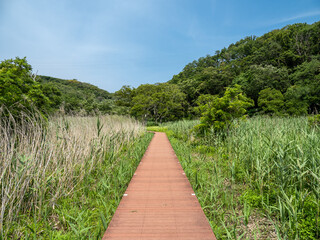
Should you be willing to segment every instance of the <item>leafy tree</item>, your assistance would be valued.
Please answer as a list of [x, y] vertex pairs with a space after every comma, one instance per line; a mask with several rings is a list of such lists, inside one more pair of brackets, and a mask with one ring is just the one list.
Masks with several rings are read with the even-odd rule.
[[136, 117], [145, 120], [152, 120], [156, 122], [156, 123], [166, 121], [175, 120], [180, 118], [183, 116], [185, 108], [185, 94], [181, 92], [178, 86], [170, 84], [164, 83], [166, 84], [157, 84], [153, 85], [149, 84], [141, 85], [135, 90], [134, 96], [132, 102], [133, 106], [130, 111], [131, 114]]
[[267, 114], [276, 115], [281, 115], [282, 109], [283, 111], [284, 102], [284, 98], [282, 94], [279, 90], [268, 88], [259, 92], [258, 105], [261, 109], [262, 108], [263, 113]]
[[131, 87], [127, 85], [123, 85], [121, 89], [115, 92], [116, 102], [117, 105], [120, 106], [128, 107], [132, 107], [132, 100], [134, 96], [134, 89]]
[[252, 65], [248, 71], [244, 73], [239, 75], [237, 79], [236, 78], [234, 82], [242, 86], [244, 90], [248, 97], [252, 98], [255, 102], [256, 106], [258, 105], [259, 92], [267, 88], [273, 88], [285, 92], [289, 86], [289, 77], [288, 72], [286, 68], [281, 68], [281, 69], [274, 67], [270, 65], [265, 66], [257, 65]]
[[310, 88], [306, 86], [294, 85], [290, 87], [289, 87], [285, 94], [284, 93], [285, 105], [285, 112], [290, 115], [296, 115], [294, 116], [302, 115], [306, 115], [308, 111], [309, 101]]
[[113, 103], [112, 94], [93, 85], [86, 83], [81, 82], [75, 79], [70, 80], [66, 80], [45, 76], [39, 76], [39, 81], [46, 96], [48, 96], [51, 102], [55, 102], [51, 106], [52, 109], [55, 110], [63, 109], [66, 114], [76, 114], [85, 115], [94, 114], [99, 112], [104, 114], [111, 113], [113, 108], [115, 107]]
[[194, 109], [195, 113], [199, 116], [206, 111], [214, 106], [214, 103], [217, 98], [218, 98], [218, 95], [204, 94], [206, 95], [200, 95], [196, 101], [197, 107], [194, 107]]
[[[231, 125], [233, 119], [238, 118], [245, 118], [246, 109], [251, 106], [253, 106], [253, 101], [245, 96], [242, 91], [240, 85], [235, 85], [235, 87], [231, 87], [227, 88], [222, 98], [216, 97], [202, 96], [199, 100], [199, 108], [202, 112], [200, 120], [200, 124], [195, 127], [196, 132], [202, 134], [211, 129], [214, 131], [219, 131], [223, 130], [227, 128]], [[208, 99], [210, 102], [204, 103], [203, 99]]]
[[290, 75], [290, 77], [294, 83], [295, 84], [305, 88], [305, 89], [309, 89], [307, 94], [305, 97], [306, 102], [308, 102], [309, 111], [310, 113], [315, 112], [317, 112], [316, 113], [320, 111], [320, 56], [316, 57], [313, 57], [308, 63], [307, 61], [303, 63], [297, 67], [295, 72]]
[[115, 103], [119, 110], [121, 114], [127, 114], [129, 113], [133, 103], [132, 101], [134, 96], [134, 88], [131, 87], [127, 85], [124, 85], [120, 90], [116, 91], [114, 95], [115, 97]]
[[[255, 104], [254, 108], [250, 109], [250, 112], [257, 112], [258, 108], [258, 104], [259, 92], [267, 88], [279, 90], [283, 95], [291, 86], [296, 85], [309, 88], [309, 95], [307, 101], [302, 100], [301, 106], [307, 102], [309, 113], [320, 111], [320, 90], [319, 63], [320, 43], [319, 39], [320, 31], [320, 21], [310, 25], [301, 23], [286, 26], [286, 27], [269, 32], [260, 37], [251, 36], [244, 38], [228, 47], [215, 52], [213, 56], [208, 55], [190, 63], [179, 73], [172, 78], [169, 82], [173, 84], [177, 84], [187, 96], [188, 105], [194, 106], [196, 100], [200, 95], [207, 94], [222, 96], [225, 88], [238, 84], [242, 86], [245, 94], [254, 100]], [[294, 104], [290, 99], [287, 106]], [[291, 106], [289, 114], [293, 113]], [[297, 97], [295, 102], [299, 100]]]
[[97, 106], [100, 113], [105, 114], [107, 114], [111, 112], [112, 110], [112, 101], [110, 100], [103, 100], [105, 101], [100, 101], [102, 102], [98, 103], [98, 106]]
[[41, 89], [44, 95], [49, 98], [50, 102], [50, 103], [47, 110], [50, 113], [54, 112], [55, 110], [59, 109], [62, 103], [62, 95], [60, 90], [53, 84], [43, 84], [42, 86], [41, 84]]
[[27, 110], [31, 111], [35, 108], [39, 110], [40, 112], [45, 113], [50, 106], [50, 102], [48, 98], [44, 95], [40, 85], [36, 80], [36, 76], [32, 75], [32, 67], [27, 62], [26, 58], [21, 58], [23, 59], [17, 57], [16, 59], [5, 60], [0, 63], [0, 105], [4, 105], [12, 114], [18, 116], [22, 110]]

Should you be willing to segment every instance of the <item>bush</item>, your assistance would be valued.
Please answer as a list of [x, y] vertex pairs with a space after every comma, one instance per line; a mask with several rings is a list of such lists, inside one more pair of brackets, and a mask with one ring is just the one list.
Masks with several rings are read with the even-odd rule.
[[314, 126], [320, 126], [320, 114], [318, 114], [311, 117], [308, 117], [308, 121], [309, 125]]
[[15, 117], [19, 116], [21, 111], [32, 111], [37, 108], [42, 114], [46, 113], [48, 108], [50, 107], [50, 100], [44, 95], [40, 85], [37, 81], [35, 76], [32, 73], [32, 67], [27, 63], [26, 58], [21, 59], [19, 58], [1, 61], [0, 66], [0, 106], [3, 105], [5, 110], [6, 109], [11, 112], [6, 114]]
[[258, 106], [262, 108], [263, 113], [273, 115], [281, 115], [281, 112], [284, 105], [284, 98], [282, 94], [279, 90], [268, 88], [261, 91], [260, 90], [258, 101]]
[[210, 129], [215, 132], [223, 130], [227, 128], [231, 125], [233, 119], [238, 118], [245, 118], [246, 110], [249, 107], [253, 106], [253, 100], [250, 99], [243, 95], [240, 85], [236, 85], [232, 88], [227, 88], [224, 96], [220, 98], [216, 97], [204, 97], [211, 101], [202, 101], [203, 96], [200, 96], [198, 100], [198, 107], [197, 109], [201, 111], [202, 116], [200, 120], [200, 124], [194, 127], [196, 132], [202, 135]]

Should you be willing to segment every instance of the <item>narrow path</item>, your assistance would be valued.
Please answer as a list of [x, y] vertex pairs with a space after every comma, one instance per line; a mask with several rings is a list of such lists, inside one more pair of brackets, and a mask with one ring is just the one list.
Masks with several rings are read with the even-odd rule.
[[158, 240], [162, 239], [189, 240], [211, 240], [216, 239], [190, 184], [181, 166], [165, 133], [155, 133], [155, 134], [122, 199], [103, 237], [103, 240], [108, 239], [119, 239], [134, 240], [139, 239]]

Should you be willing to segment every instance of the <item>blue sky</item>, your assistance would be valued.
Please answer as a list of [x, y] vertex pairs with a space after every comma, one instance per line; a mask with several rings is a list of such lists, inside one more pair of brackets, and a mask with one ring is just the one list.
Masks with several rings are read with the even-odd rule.
[[165, 82], [171, 79], [173, 75], [179, 73], [186, 64], [208, 54], [213, 55], [215, 51], [227, 46], [247, 36], [254, 35], [259, 36], [274, 29], [281, 28], [288, 24], [300, 22], [313, 23], [320, 20], [320, 0], [223, 0], [85, 0], [0, 0], [0, 60], [26, 56], [29, 63], [33, 66], [33, 70], [39, 74], [66, 79], [75, 79], [93, 84], [103, 89], [113, 92], [119, 89], [124, 85], [138, 86], [145, 83]]

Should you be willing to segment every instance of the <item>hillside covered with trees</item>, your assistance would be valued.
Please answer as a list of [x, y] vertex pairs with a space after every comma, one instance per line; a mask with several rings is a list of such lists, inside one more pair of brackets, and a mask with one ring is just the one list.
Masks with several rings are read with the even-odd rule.
[[112, 98], [112, 94], [95, 86], [88, 83], [84, 83], [79, 81], [75, 79], [71, 80], [66, 80], [45, 76], [39, 76], [38, 80], [42, 87], [43, 91], [46, 95], [52, 101], [54, 110], [62, 109], [65, 113], [69, 114], [74, 113], [81, 113], [85, 115], [94, 113], [98, 111], [102, 113], [110, 113], [114, 106]]
[[135, 88], [124, 86], [114, 94], [108, 92], [90, 84], [80, 82], [76, 80], [65, 80], [44, 76], [34, 76], [31, 67], [24, 58], [9, 59], [2, 62], [0, 74], [1, 92], [0, 104], [7, 107], [19, 109], [19, 106], [34, 106], [41, 111], [49, 114], [59, 111], [69, 114], [87, 115], [101, 113], [129, 114], [141, 120], [159, 122], [171, 121], [183, 118], [191, 119], [198, 118], [202, 113], [198, 111], [207, 103], [204, 99], [223, 97], [227, 88], [235, 88], [242, 94], [253, 101], [247, 109], [249, 115], [262, 114], [285, 116], [286, 115], [304, 115], [320, 112], [320, 21], [310, 25], [299, 23], [269, 32], [260, 37], [251, 36], [240, 40], [226, 48], [216, 51], [214, 55], [207, 55], [186, 65], [183, 70], [166, 83], [145, 84]]
[[93, 85], [75, 80], [66, 80], [44, 76], [38, 76], [33, 74], [31, 65], [27, 62], [26, 58], [17, 58], [5, 60], [0, 63], [0, 106], [15, 116], [19, 115], [21, 111], [33, 112], [35, 109], [45, 115], [49, 115], [58, 112], [65, 114], [88, 115], [114, 113], [119, 107], [115, 106], [112, 94]]
[[[310, 25], [300, 23], [287, 26], [281, 29], [269, 32], [260, 37], [250, 36], [243, 39], [228, 47], [215, 52], [214, 56], [208, 55], [186, 65], [182, 71], [176, 75], [167, 83], [176, 89], [170, 95], [175, 94], [180, 97], [171, 96], [176, 108], [166, 108], [170, 100], [164, 96], [168, 91], [163, 88], [166, 84], [142, 85], [135, 89], [125, 86], [116, 93], [118, 105], [127, 107], [133, 116], [159, 121], [158, 112], [167, 112], [161, 120], [166, 121], [181, 118], [193, 118], [197, 116], [195, 109], [198, 105], [198, 99], [203, 95], [216, 95], [222, 97], [227, 87], [233, 87], [240, 84], [243, 93], [255, 103], [248, 110], [249, 114], [290, 115], [302, 115], [319, 112], [320, 106], [320, 21]], [[151, 96], [149, 92], [159, 88], [155, 97], [156, 101], [147, 101]], [[137, 103], [142, 110], [144, 111], [137, 111]], [[175, 109], [183, 109], [183, 114]]]

